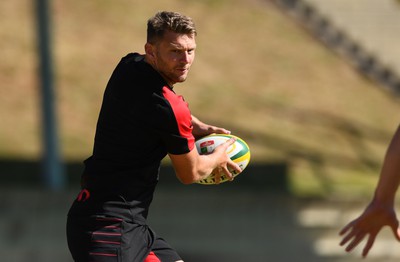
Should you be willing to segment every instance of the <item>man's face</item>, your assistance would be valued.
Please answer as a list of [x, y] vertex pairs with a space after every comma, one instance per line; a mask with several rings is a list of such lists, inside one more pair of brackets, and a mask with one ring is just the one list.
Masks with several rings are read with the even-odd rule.
[[163, 39], [154, 45], [150, 45], [152, 50], [152, 64], [155, 68], [165, 79], [171, 86], [176, 83], [185, 81], [187, 77], [190, 67], [194, 60], [196, 44], [194, 35], [179, 34], [169, 31], [167, 31], [164, 35]]

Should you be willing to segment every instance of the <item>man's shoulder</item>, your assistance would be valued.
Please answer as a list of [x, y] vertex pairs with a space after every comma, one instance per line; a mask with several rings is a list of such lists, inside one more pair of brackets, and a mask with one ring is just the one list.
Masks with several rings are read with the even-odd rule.
[[121, 59], [115, 71], [122, 73], [126, 75], [128, 79], [135, 80], [134, 82], [142, 82], [146, 85], [161, 85], [159, 84], [166, 85], [165, 81], [157, 71], [152, 68], [152, 66], [145, 61], [145, 56], [141, 54], [137, 53], [129, 53]]
[[125, 56], [121, 58], [120, 62], [118, 64], [117, 69], [128, 69], [129, 67], [130, 72], [132, 69], [139, 70], [145, 70], [147, 71], [148, 69], [144, 60], [144, 55], [142, 55], [138, 53], [130, 53]]
[[145, 56], [141, 54], [134, 52], [136, 53], [129, 53], [121, 59], [121, 62], [128, 63], [133, 63], [144, 62], [144, 60]]

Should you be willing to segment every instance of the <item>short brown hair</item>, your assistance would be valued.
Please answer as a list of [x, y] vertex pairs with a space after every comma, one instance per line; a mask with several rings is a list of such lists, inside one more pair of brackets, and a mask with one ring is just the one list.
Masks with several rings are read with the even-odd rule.
[[155, 16], [149, 19], [147, 23], [147, 42], [153, 44], [158, 40], [163, 37], [164, 33], [169, 30], [176, 33], [183, 34], [187, 34], [196, 36], [197, 34], [196, 28], [192, 18], [186, 16], [179, 13], [175, 12], [162, 11], [155, 14]]

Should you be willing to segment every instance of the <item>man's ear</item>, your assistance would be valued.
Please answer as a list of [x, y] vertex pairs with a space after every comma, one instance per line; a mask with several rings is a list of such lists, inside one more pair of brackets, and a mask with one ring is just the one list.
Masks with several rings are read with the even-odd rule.
[[154, 60], [155, 58], [155, 48], [152, 44], [148, 43], [146, 43], [144, 49], [145, 47], [145, 52], [147, 56]]

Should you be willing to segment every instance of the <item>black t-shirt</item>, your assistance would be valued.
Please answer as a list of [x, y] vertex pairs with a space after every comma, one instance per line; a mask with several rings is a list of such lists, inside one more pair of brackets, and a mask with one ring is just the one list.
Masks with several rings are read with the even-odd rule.
[[84, 177], [86, 187], [98, 191], [115, 193], [128, 192], [132, 201], [144, 201], [146, 207], [150, 204], [155, 186], [157, 183], [160, 163], [167, 153], [182, 154], [190, 152], [194, 147], [194, 138], [192, 134], [191, 114], [187, 104], [182, 97], [177, 95], [157, 71], [144, 61], [144, 57], [136, 53], [131, 53], [124, 57], [116, 67], [108, 83], [105, 91], [97, 125], [94, 146], [93, 155], [84, 161], [85, 166]]

